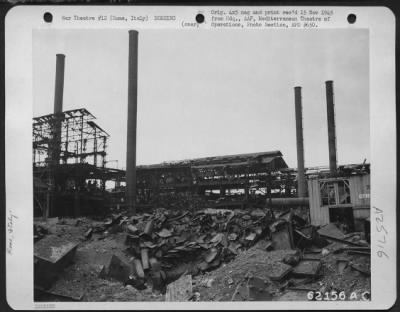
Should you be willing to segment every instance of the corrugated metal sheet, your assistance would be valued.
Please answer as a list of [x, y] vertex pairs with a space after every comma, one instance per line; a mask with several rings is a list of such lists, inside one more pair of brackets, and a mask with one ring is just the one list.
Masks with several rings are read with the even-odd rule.
[[221, 164], [211, 164], [195, 166], [191, 166], [191, 168], [195, 169], [199, 169], [216, 168], [230, 167], [239, 166], [244, 166], [249, 165], [249, 162], [235, 162], [237, 163]]
[[316, 226], [325, 224], [323, 220], [324, 220], [324, 214], [320, 206], [320, 195], [319, 180], [317, 179], [309, 179], [308, 182], [309, 195], [310, 205], [310, 212], [311, 224]]
[[352, 176], [349, 181], [351, 192], [351, 201], [353, 205], [354, 214], [354, 218], [359, 219], [364, 219], [370, 216], [370, 175], [364, 175], [360, 176]]
[[252, 153], [232, 155], [219, 156], [207, 157], [191, 159], [168, 162], [165, 162], [160, 164], [146, 165], [139, 166], [137, 167], [146, 168], [172, 167], [187, 166], [191, 166], [189, 167], [198, 166], [216, 165], [220, 166], [225, 164], [228, 165], [234, 163], [266, 163], [266, 164], [278, 159], [280, 160], [280, 165], [284, 168], [288, 167], [286, 163], [283, 159], [281, 151], [273, 151], [269, 152]]

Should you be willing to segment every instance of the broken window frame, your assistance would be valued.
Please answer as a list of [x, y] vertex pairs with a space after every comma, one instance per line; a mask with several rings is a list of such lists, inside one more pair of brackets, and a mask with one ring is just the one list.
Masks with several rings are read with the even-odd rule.
[[[335, 179], [333, 180], [329, 179], [326, 180], [320, 180], [319, 184], [320, 188], [320, 207], [352, 207], [352, 205], [350, 193], [351, 193], [350, 188], [349, 179]], [[346, 195], [344, 203], [341, 203], [340, 183], [343, 183], [343, 188], [345, 196]], [[324, 193], [324, 188], [329, 187], [328, 191]], [[324, 201], [325, 198], [328, 201]]]

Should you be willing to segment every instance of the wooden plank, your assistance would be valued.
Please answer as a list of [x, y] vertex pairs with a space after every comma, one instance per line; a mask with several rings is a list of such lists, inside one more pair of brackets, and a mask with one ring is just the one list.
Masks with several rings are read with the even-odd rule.
[[360, 251], [353, 250], [353, 251], [350, 250], [346, 252], [349, 254], [356, 254], [358, 255], [369, 256], [370, 258], [371, 254], [370, 252]]
[[167, 288], [165, 297], [165, 301], [172, 302], [181, 302], [188, 301], [192, 296], [193, 289], [192, 288], [192, 279], [191, 275], [184, 275], [177, 280], [167, 285]]
[[336, 241], [341, 243], [346, 244], [353, 246], [360, 247], [365, 247], [365, 244], [362, 244], [349, 241], [327, 236], [320, 234], [320, 236], [328, 239], [329, 240]]

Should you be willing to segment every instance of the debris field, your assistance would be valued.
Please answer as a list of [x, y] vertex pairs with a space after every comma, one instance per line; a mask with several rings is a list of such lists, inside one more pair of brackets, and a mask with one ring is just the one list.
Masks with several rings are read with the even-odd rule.
[[351, 295], [360, 301], [361, 294], [370, 293], [370, 247], [363, 232], [344, 233], [333, 223], [320, 227], [311, 226], [296, 210], [283, 211], [264, 209], [233, 210], [208, 208], [192, 212], [159, 208], [150, 213], [131, 214], [127, 211], [113, 212], [104, 219], [74, 218], [36, 218], [34, 224], [34, 263], [35, 301], [264, 301], [317, 300], [309, 297], [309, 292], [327, 294], [344, 292], [347, 301]]

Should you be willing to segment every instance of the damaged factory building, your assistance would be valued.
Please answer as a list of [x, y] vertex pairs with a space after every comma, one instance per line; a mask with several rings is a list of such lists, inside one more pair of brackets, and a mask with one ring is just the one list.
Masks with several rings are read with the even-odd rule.
[[[365, 295], [370, 292], [370, 246], [369, 242], [370, 192], [370, 165], [365, 161], [359, 164], [337, 165], [334, 88], [333, 81], [325, 81], [328, 130], [329, 167], [305, 167], [301, 86], [294, 87], [294, 112], [296, 124], [297, 168], [289, 168], [280, 150], [265, 152], [206, 157], [147, 165], [136, 165], [138, 90], [138, 32], [132, 30], [126, 35], [129, 41], [126, 170], [108, 167], [107, 152], [110, 136], [96, 121], [95, 116], [85, 108], [63, 110], [64, 74], [69, 56], [56, 54], [54, 113], [33, 118], [34, 246], [35, 301], [238, 301], [307, 300], [307, 293], [340, 291]], [[114, 188], [106, 190], [106, 184], [111, 182]]]

